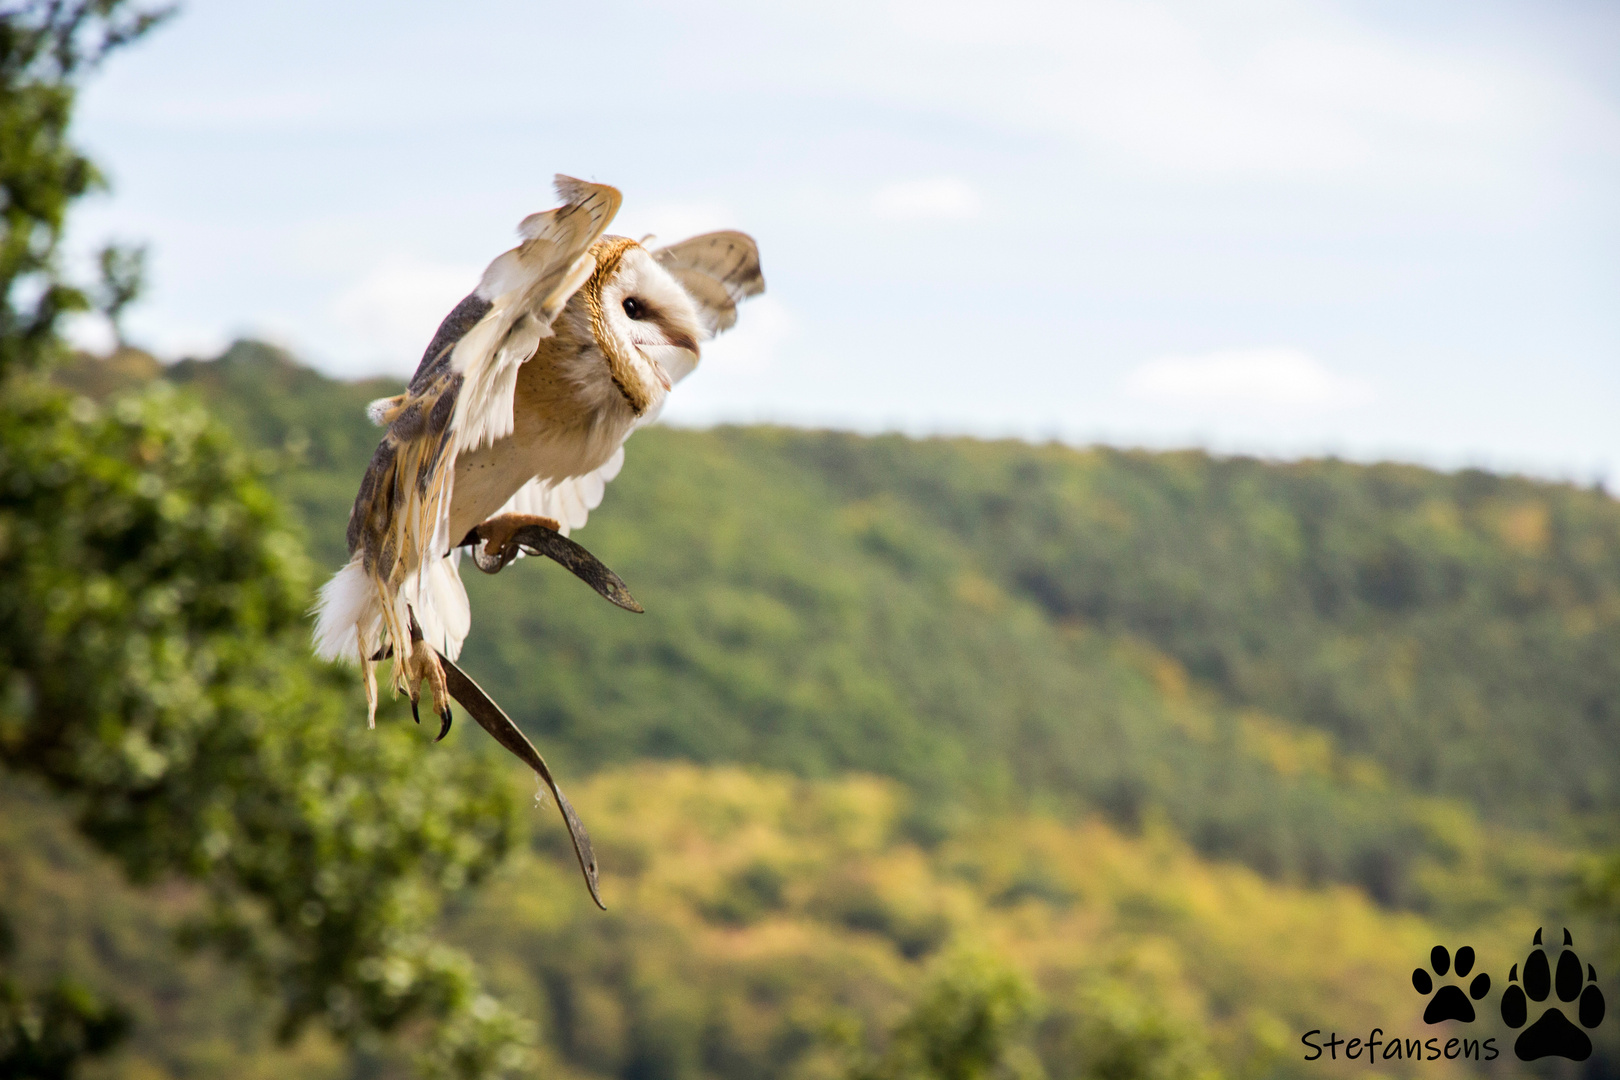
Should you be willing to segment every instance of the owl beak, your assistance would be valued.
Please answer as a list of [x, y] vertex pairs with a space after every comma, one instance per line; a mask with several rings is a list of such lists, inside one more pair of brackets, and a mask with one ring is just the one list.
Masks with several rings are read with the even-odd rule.
[[692, 353], [694, 357], [701, 357], [699, 342], [692, 336], [680, 330], [667, 327], [661, 327], [668, 344]]
[[[691, 354], [694, 363], [701, 357], [698, 341], [691, 335], [682, 330], [659, 321], [655, 325], [659, 341], [655, 343], [638, 344], [644, 357], [650, 361], [658, 379], [666, 392], [671, 391], [673, 383], [663, 362], [658, 355], [667, 349], [678, 349]], [[689, 370], [690, 366], [683, 360], [679, 364], [682, 370]]]
[[[700, 358], [700, 347], [697, 339], [685, 331], [675, 327], [671, 327], [662, 322], [640, 324], [647, 329], [640, 331], [631, 338], [637, 346], [643, 349], [669, 347], [682, 349]], [[653, 331], [645, 337], [638, 336], [649, 331]]]

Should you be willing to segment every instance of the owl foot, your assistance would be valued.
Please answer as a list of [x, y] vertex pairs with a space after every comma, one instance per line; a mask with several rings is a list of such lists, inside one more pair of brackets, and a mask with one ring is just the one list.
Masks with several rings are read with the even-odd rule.
[[489, 520], [469, 531], [458, 546], [470, 546], [473, 559], [480, 570], [491, 574], [499, 572], [521, 552], [554, 560], [591, 586], [597, 593], [623, 609], [638, 613], [644, 610], [629, 592], [623, 581], [585, 548], [561, 534], [556, 521], [534, 515], [503, 514]]
[[418, 707], [421, 682], [425, 679], [428, 684], [433, 707], [441, 719], [441, 729], [434, 741], [441, 741], [451, 729], [452, 717], [445, 674], [436, 651], [426, 643], [412, 613], [410, 629], [412, 639], [410, 652], [406, 658], [405, 669], [413, 718], [420, 724]]
[[474, 562], [485, 573], [497, 573], [517, 557], [520, 547], [516, 535], [519, 530], [529, 526], [538, 526], [552, 532], [560, 531], [560, 523], [554, 519], [536, 515], [510, 513], [496, 516], [475, 527], [463, 540], [461, 546], [471, 545]]

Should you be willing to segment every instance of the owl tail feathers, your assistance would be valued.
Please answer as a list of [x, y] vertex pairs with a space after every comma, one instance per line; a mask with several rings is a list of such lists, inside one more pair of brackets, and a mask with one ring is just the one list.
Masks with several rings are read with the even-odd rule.
[[[401, 636], [413, 613], [427, 643], [452, 660], [456, 658], [470, 629], [470, 605], [458, 572], [459, 550], [446, 557], [432, 560], [418, 579], [412, 579], [396, 592], [367, 572], [358, 553], [321, 588], [315, 609], [314, 652], [321, 659], [354, 663], [361, 667], [367, 695], [368, 718], [374, 727], [377, 698], [375, 661], [393, 645], [396, 690], [404, 674], [400, 661], [410, 648], [408, 640], [392, 640]], [[393, 619], [386, 618], [389, 599], [396, 608]]]
[[345, 660], [358, 663], [361, 659], [360, 638], [373, 643], [378, 641], [382, 614], [373, 582], [365, 570], [361, 557], [357, 554], [321, 588], [315, 609], [314, 649], [317, 656], [326, 660]]
[[430, 561], [419, 589], [420, 603], [413, 603], [424, 638], [448, 659], [457, 659], [470, 629], [471, 617], [469, 599], [459, 575], [460, 549], [454, 549], [448, 556]]

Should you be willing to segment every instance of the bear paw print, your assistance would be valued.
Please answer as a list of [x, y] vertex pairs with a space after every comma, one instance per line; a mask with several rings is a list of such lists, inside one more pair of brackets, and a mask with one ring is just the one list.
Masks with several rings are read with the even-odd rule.
[[[1572, 948], [1572, 938], [1565, 928], [1564, 947], [1554, 971], [1542, 948], [1535, 948], [1525, 960], [1522, 987], [1518, 984], [1518, 965], [1509, 974], [1510, 985], [1502, 997], [1501, 1010], [1504, 1023], [1514, 1030], [1524, 1025], [1528, 1017], [1527, 999], [1539, 1003], [1555, 990], [1559, 1000], [1566, 1003], [1578, 1001], [1577, 1014], [1581, 1027], [1596, 1028], [1602, 1021], [1606, 1008], [1604, 997], [1597, 986], [1595, 969], [1590, 964], [1584, 968]], [[1515, 1044], [1515, 1053], [1521, 1060], [1531, 1061], [1550, 1056], [1559, 1056], [1575, 1061], [1584, 1061], [1591, 1055], [1593, 1047], [1589, 1036], [1566, 1017], [1560, 1008], [1553, 1006], [1520, 1035]], [[1534, 939], [1535, 946], [1543, 945], [1539, 928]]]
[[[1436, 1024], [1446, 1020], [1456, 1020], [1466, 1023], [1476, 1020], [1475, 1008], [1459, 986], [1447, 984], [1434, 993], [1424, 1013], [1424, 1021], [1429, 1024]], [[1452, 957], [1443, 946], [1437, 945], [1431, 951], [1431, 966], [1436, 976], [1444, 977], [1452, 967]], [[1475, 964], [1475, 952], [1470, 946], [1458, 948], [1455, 958], [1455, 973], [1458, 978], [1466, 977]], [[1412, 982], [1418, 993], [1427, 995], [1434, 991], [1434, 983], [1427, 971], [1418, 967], [1413, 971]], [[1482, 972], [1471, 983], [1468, 994], [1477, 1002], [1489, 992], [1491, 978]]]

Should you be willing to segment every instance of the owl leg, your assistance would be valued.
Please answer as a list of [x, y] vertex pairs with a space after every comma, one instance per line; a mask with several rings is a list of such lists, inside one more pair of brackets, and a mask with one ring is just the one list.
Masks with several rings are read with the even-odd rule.
[[410, 652], [406, 658], [405, 667], [413, 718], [420, 724], [418, 705], [420, 694], [420, 683], [425, 679], [428, 683], [433, 707], [441, 719], [441, 731], [434, 741], [441, 741], [451, 728], [452, 718], [445, 675], [436, 651], [427, 644], [412, 611], [410, 625], [411, 643]]
[[[560, 531], [560, 523], [554, 519], [537, 515], [509, 513], [498, 515], [473, 528], [463, 540], [463, 545], [472, 545], [472, 555], [478, 568], [487, 573], [494, 573], [502, 569], [516, 557], [519, 548], [513, 539], [518, 530], [534, 524], [554, 532]], [[482, 547], [477, 546], [482, 540]]]

